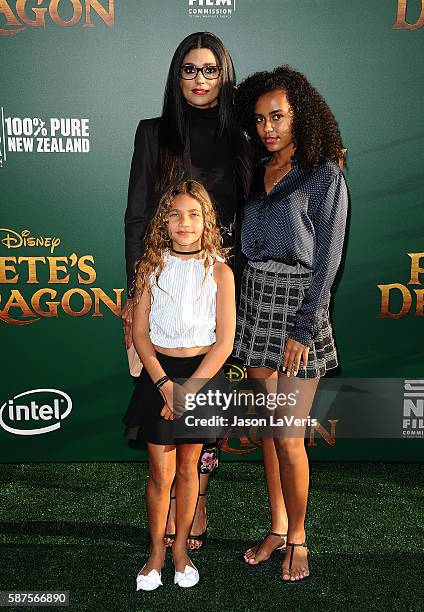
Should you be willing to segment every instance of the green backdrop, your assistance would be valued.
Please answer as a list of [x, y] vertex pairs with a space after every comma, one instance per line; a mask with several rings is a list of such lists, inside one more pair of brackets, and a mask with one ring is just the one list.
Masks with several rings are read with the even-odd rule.
[[[423, 95], [424, 7], [420, 1], [372, 0], [238, 0], [230, 16], [189, 16], [189, 0], [159, 0], [26, 2], [26, 13], [18, 13], [17, 1], [0, 1], [0, 96], [1, 118], [0, 195], [1, 199], [0, 238], [0, 324], [2, 355], [0, 405], [4, 405], [2, 423], [6, 420], [9, 400], [28, 390], [59, 389], [70, 396], [74, 407], [58, 429], [39, 435], [19, 435], [0, 427], [1, 461], [104, 460], [137, 460], [144, 457], [143, 451], [127, 447], [120, 420], [132, 391], [119, 318], [103, 301], [95, 312], [94, 295], [106, 296], [117, 305], [125, 284], [123, 217], [134, 134], [139, 119], [159, 115], [169, 61], [179, 41], [192, 31], [209, 30], [220, 36], [232, 54], [239, 80], [254, 71], [286, 63], [304, 72], [328, 101], [337, 118], [348, 153], [346, 175], [352, 201], [344, 266], [335, 291], [333, 319], [341, 366], [340, 376], [415, 379], [424, 378], [422, 296], [424, 273], [415, 278], [420, 284], [409, 285], [412, 253], [424, 252], [422, 200]], [[416, 459], [421, 456], [422, 440], [339, 440], [331, 446], [318, 435], [310, 456], [322, 459]], [[30, 301], [39, 289], [57, 290], [56, 302], [67, 293], [71, 310], [81, 311], [85, 294], [88, 313], [74, 317], [59, 303], [57, 317], [36, 315]], [[380, 316], [382, 291], [377, 286], [397, 283], [405, 288], [391, 289], [389, 307], [396, 314], [411, 295], [410, 312], [398, 318]], [[66, 141], [67, 121], [63, 122], [62, 142], [52, 140], [51, 119], [86, 119], [74, 123], [75, 135]], [[16, 245], [24, 229], [35, 237], [61, 239], [54, 248], [44, 240], [37, 246]], [[28, 430], [54, 421], [31, 419], [21, 426]], [[45, 147], [79, 148], [82, 152], [46, 152]], [[228, 458], [256, 458], [257, 452], [224, 455]], [[42, 310], [52, 298], [45, 295], [40, 301]], [[55, 264], [67, 267], [53, 276]], [[415, 256], [416, 271], [424, 262]], [[45, 259], [29, 263], [23, 257]], [[36, 401], [40, 394], [24, 397]]]

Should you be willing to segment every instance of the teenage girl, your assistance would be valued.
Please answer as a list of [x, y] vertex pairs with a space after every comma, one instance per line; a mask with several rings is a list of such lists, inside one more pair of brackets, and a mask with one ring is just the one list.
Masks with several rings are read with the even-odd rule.
[[195, 379], [210, 379], [218, 373], [232, 351], [235, 332], [235, 293], [233, 273], [224, 262], [225, 255], [212, 202], [204, 187], [196, 181], [188, 180], [171, 187], [161, 199], [147, 231], [144, 249], [137, 269], [133, 334], [134, 345], [144, 366], [124, 419], [128, 429], [140, 426], [140, 436], [147, 442], [149, 461], [149, 476], [146, 493], [148, 519], [151, 542], [150, 556], [137, 577], [137, 590], [153, 590], [161, 585], [161, 570], [165, 560], [165, 533], [171, 488], [175, 477], [176, 513], [176, 533], [171, 552], [175, 569], [175, 583], [182, 587], [192, 587], [199, 581], [199, 574], [189, 558], [187, 541], [194, 518], [199, 489], [198, 463], [204, 441], [177, 439], [173, 436], [174, 394], [178, 386], [172, 380], [182, 379], [192, 386]]
[[309, 466], [304, 444], [305, 426], [320, 379], [329, 370], [338, 366], [338, 358], [329, 314], [330, 292], [342, 256], [348, 201], [347, 186], [340, 166], [343, 155], [342, 142], [336, 121], [327, 103], [303, 74], [283, 65], [270, 72], [258, 72], [247, 78], [238, 88], [236, 102], [242, 124], [255, 146], [258, 161], [254, 175], [251, 194], [244, 208], [242, 228], [242, 250], [248, 260], [243, 276], [234, 354], [245, 363], [249, 377], [259, 388], [288, 395], [295, 392], [296, 406], [281, 408], [279, 416], [295, 417], [303, 425], [276, 429], [273, 437], [263, 438], [263, 453], [271, 515], [271, 528], [262, 541], [245, 552], [245, 561], [254, 566], [268, 559], [275, 549], [284, 549], [281, 577], [285, 582], [296, 582], [309, 576], [305, 528], [305, 522], [309, 485]]

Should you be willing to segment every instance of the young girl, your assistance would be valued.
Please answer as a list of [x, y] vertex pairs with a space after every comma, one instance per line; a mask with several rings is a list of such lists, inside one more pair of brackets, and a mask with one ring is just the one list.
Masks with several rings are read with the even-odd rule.
[[235, 291], [232, 271], [224, 262], [225, 251], [222, 247], [214, 209], [209, 195], [200, 183], [189, 179], [168, 190], [162, 198], [147, 232], [144, 250], [138, 266], [136, 280], [136, 306], [133, 325], [133, 342], [144, 366], [124, 419], [128, 431], [138, 428], [138, 438], [146, 440], [149, 457], [149, 477], [146, 494], [148, 519], [151, 542], [151, 554], [137, 577], [137, 590], [155, 590], [161, 583], [161, 569], [165, 560], [165, 532], [171, 488], [175, 477], [176, 511], [176, 534], [172, 549], [176, 583], [183, 587], [192, 587], [199, 581], [199, 573], [190, 560], [187, 551], [187, 542], [195, 512], [199, 489], [198, 463], [203, 442], [173, 438], [173, 396], [178, 386], [172, 380], [209, 379], [216, 375], [231, 353], [235, 334]]
[[[230, 255], [229, 262], [235, 272], [240, 268], [239, 231], [236, 240], [234, 224], [235, 215], [247, 195], [250, 181], [250, 153], [246, 139], [235, 118], [233, 106], [235, 75], [231, 56], [222, 41], [211, 32], [195, 32], [183, 39], [176, 49], [170, 64], [164, 95], [162, 116], [141, 120], [137, 129], [128, 190], [128, 204], [125, 216], [125, 242], [128, 288], [128, 299], [122, 314], [127, 349], [132, 345], [133, 295], [134, 265], [140, 254], [147, 225], [161, 196], [170, 185], [183, 178], [199, 180], [211, 195], [215, 204], [224, 246], [235, 247]], [[200, 548], [204, 542], [207, 527], [206, 494], [209, 477], [218, 464], [218, 448], [210, 443], [204, 450], [200, 463], [200, 486], [198, 503], [189, 541], [190, 549]], [[175, 499], [172, 491], [166, 537], [167, 545], [172, 546], [175, 529]]]

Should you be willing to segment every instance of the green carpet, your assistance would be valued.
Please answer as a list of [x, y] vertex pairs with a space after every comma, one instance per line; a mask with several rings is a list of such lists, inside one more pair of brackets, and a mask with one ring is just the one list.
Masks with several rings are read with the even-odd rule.
[[240, 554], [249, 544], [256, 541], [269, 527], [266, 496], [261, 464], [252, 463], [223, 463], [211, 482], [209, 493], [210, 538], [203, 549], [191, 556], [200, 570], [201, 582], [193, 589], [185, 590], [173, 585], [172, 563], [168, 558], [163, 574], [164, 586], [151, 593], [135, 593], [135, 575], [146, 557], [148, 540], [144, 499], [147, 464], [4, 464], [0, 466], [0, 590], [69, 590], [71, 610], [103, 611], [247, 610], [321, 611], [376, 610], [423, 611], [424, 607], [422, 571], [423, 565], [423, 470], [422, 464], [316, 463], [312, 465], [310, 499], [307, 526], [310, 554], [311, 579], [299, 584], [284, 584], [279, 579], [281, 557], [277, 556], [257, 567], [250, 567], [240, 561]]

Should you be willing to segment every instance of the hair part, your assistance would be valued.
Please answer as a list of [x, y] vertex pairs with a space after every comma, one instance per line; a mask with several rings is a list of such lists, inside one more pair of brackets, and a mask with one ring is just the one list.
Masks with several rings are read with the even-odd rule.
[[303, 74], [286, 65], [282, 65], [271, 71], [256, 72], [244, 80], [237, 89], [235, 100], [236, 111], [241, 125], [252, 141], [256, 149], [257, 157], [270, 155], [257, 134], [254, 112], [255, 105], [260, 96], [271, 91], [284, 90], [293, 113], [293, 142], [295, 146], [295, 150], [292, 160], [306, 171], [311, 172], [325, 159], [329, 159], [339, 163], [343, 156], [341, 137], [337, 123], [332, 112], [324, 99]]
[[188, 146], [188, 128], [185, 110], [186, 102], [182, 92], [180, 81], [180, 71], [184, 58], [190, 50], [203, 48], [211, 50], [222, 69], [221, 74], [221, 88], [219, 96], [218, 121], [217, 134], [226, 136], [235, 158], [236, 171], [241, 180], [243, 191], [247, 194], [249, 185], [250, 169], [242, 132], [237, 122], [233, 104], [235, 84], [235, 75], [231, 56], [221, 40], [211, 32], [196, 32], [186, 37], [178, 46], [172, 58], [166, 83], [159, 132], [159, 166], [157, 174], [158, 178], [156, 189], [161, 190], [167, 189], [176, 181], [181, 180], [184, 176]]

